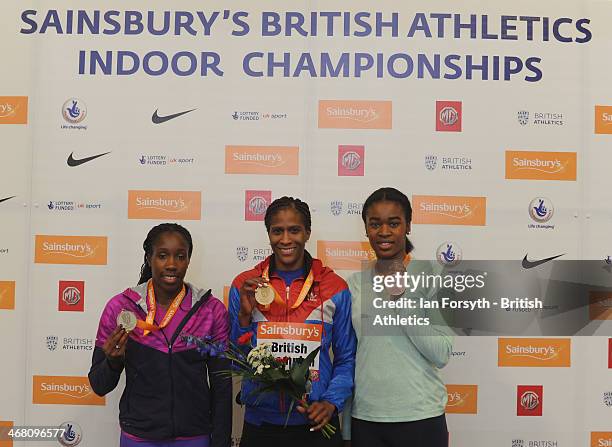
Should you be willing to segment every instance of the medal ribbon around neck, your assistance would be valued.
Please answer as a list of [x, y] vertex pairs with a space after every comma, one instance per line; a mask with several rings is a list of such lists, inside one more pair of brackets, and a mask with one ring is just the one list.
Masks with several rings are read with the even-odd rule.
[[148, 311], [146, 319], [146, 324], [150, 327], [142, 332], [144, 337], [153, 330], [158, 330], [163, 328], [168, 325], [178, 309], [186, 293], [186, 289], [184, 283], [181, 290], [173, 300], [159, 326], [154, 325], [154, 321], [157, 307], [152, 280], [149, 280], [147, 288], [147, 297]]
[[[305, 280], [301, 290], [296, 301], [289, 309], [294, 309], [300, 306], [306, 297], [314, 281], [314, 275], [311, 269]], [[270, 287], [274, 292], [274, 302], [282, 306], [286, 306], [288, 304], [281, 297], [277, 290], [270, 284], [266, 287]], [[262, 274], [262, 278], [269, 282], [269, 266], [266, 266]], [[263, 310], [269, 310], [270, 305], [265, 306], [259, 305]]]

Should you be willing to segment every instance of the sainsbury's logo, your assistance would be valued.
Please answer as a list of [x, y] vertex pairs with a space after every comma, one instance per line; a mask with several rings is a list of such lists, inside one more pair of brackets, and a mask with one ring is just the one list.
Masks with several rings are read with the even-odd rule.
[[28, 96], [0, 96], [0, 124], [27, 124], [28, 116]]
[[318, 128], [325, 128], [356, 129], [392, 129], [392, 101], [362, 101], [340, 100], [320, 100], [318, 112]]
[[591, 432], [591, 447], [612, 447], [612, 432]]
[[413, 204], [414, 212], [413, 223], [418, 224], [463, 225], [480, 226], [486, 225], [486, 197], [452, 196], [427, 196], [413, 195]]
[[285, 146], [225, 146], [225, 174], [253, 174], [276, 175], [299, 175], [299, 147]]
[[107, 237], [103, 236], [67, 236], [45, 235], [35, 235], [35, 263], [50, 264], [72, 264], [95, 265], [107, 265]]
[[201, 220], [201, 191], [152, 191], [130, 190], [128, 193], [128, 219], [165, 219], [188, 220]]
[[505, 179], [512, 179], [537, 180], [552, 180], [575, 181], [577, 177], [577, 152], [544, 152], [522, 151], [506, 151], [506, 166]]
[[41, 376], [35, 375], [33, 378], [33, 404], [40, 404], [80, 405], [97, 405], [101, 406], [105, 405], [105, 397], [97, 396], [93, 391], [87, 377], [67, 376]]
[[324, 265], [339, 270], [361, 270], [363, 261], [371, 261], [375, 259], [375, 253], [368, 242], [354, 241], [325, 241], [319, 240], [317, 243], [317, 258], [321, 259]]
[[567, 338], [562, 339], [544, 338], [498, 338], [498, 366], [503, 367], [571, 367], [571, 340]]
[[446, 408], [446, 413], [465, 414], [477, 414], [478, 400], [478, 385], [460, 385], [446, 384], [448, 398]]
[[612, 134], [612, 106], [596, 105], [595, 108], [595, 134]]
[[0, 309], [9, 310], [15, 310], [15, 281], [0, 281]]

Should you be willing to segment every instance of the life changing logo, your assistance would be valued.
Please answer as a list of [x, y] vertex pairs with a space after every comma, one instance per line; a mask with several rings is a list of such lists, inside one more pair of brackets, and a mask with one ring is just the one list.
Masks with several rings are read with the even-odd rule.
[[443, 132], [462, 132], [462, 101], [436, 101], [436, 131]]
[[368, 242], [350, 241], [325, 241], [319, 240], [317, 243], [317, 258], [321, 259], [323, 264], [338, 270], [361, 270], [363, 261], [371, 261], [375, 259], [375, 253]]
[[66, 200], [49, 200], [47, 204], [47, 209], [52, 212], [70, 212], [88, 210], [98, 210], [102, 208], [102, 204], [97, 202], [89, 202]]
[[517, 385], [517, 416], [542, 416], [543, 412], [543, 385]]
[[556, 339], [550, 338], [498, 338], [498, 367], [571, 367], [571, 340], [567, 338]]
[[28, 118], [28, 96], [0, 96], [0, 124], [27, 124]]
[[161, 154], [141, 154], [138, 159], [138, 165], [145, 167], [151, 167], [184, 166], [189, 166], [195, 164], [195, 158], [191, 156], [178, 156], [172, 155], [172, 156]]
[[338, 176], [364, 176], [365, 156], [365, 146], [341, 145], [338, 148]]
[[77, 405], [94, 405], [101, 406], [105, 405], [105, 397], [97, 396], [92, 390], [87, 377], [69, 376], [43, 376], [35, 375], [33, 378], [33, 404], [40, 404]]
[[263, 191], [247, 190], [245, 193], [245, 221], [264, 221], [265, 213], [272, 200], [271, 195], [271, 191]]
[[449, 241], [445, 241], [439, 246], [436, 251], [436, 258], [441, 265], [449, 267], [453, 267], [457, 265], [461, 262], [462, 258], [462, 249], [457, 243]]
[[460, 156], [440, 156], [432, 154], [425, 156], [424, 163], [427, 170], [433, 171], [439, 168], [441, 171], [467, 172], [472, 170], [472, 160], [470, 157]]
[[552, 202], [550, 199], [543, 197], [536, 197], [530, 202], [528, 210], [529, 215], [535, 223], [528, 224], [528, 228], [533, 229], [554, 229], [556, 225], [550, 224], [545, 224], [553, 217], [554, 211], [554, 207]]
[[318, 111], [318, 128], [325, 128], [350, 129], [392, 129], [392, 101], [364, 101], [320, 100]]
[[15, 281], [0, 281], [0, 309], [7, 310], [15, 310], [15, 291], [16, 285]]
[[128, 193], [128, 219], [165, 219], [188, 220], [201, 220], [201, 191], [156, 191], [130, 190]]
[[70, 98], [64, 102], [62, 106], [62, 115], [66, 123], [61, 126], [62, 129], [79, 130], [87, 130], [87, 125], [79, 124], [84, 121], [87, 115], [87, 108], [84, 102], [77, 98]]
[[45, 338], [46, 346], [49, 351], [56, 351], [56, 350], [72, 352], [81, 351], [93, 351], [94, 340], [90, 338], [72, 337], [59, 337], [55, 335], [50, 335]]
[[359, 202], [344, 202], [339, 200], [335, 200], [330, 202], [330, 211], [333, 216], [337, 217], [343, 215], [350, 215], [352, 216], [357, 215], [361, 215], [363, 207], [363, 203]]
[[81, 441], [83, 436], [83, 432], [81, 428], [77, 423], [72, 421], [62, 423], [58, 428], [63, 429], [63, 433], [58, 433], [57, 437], [58, 441], [62, 446], [69, 447], [73, 447], [78, 445]]
[[544, 152], [522, 151], [506, 151], [505, 156], [506, 165], [505, 174], [505, 179], [540, 180], [551, 180], [576, 181], [577, 175], [577, 152]]
[[486, 225], [486, 197], [452, 196], [427, 196], [413, 195], [413, 202], [414, 214], [413, 223], [418, 224], [464, 225], [478, 226], [482, 226]]
[[103, 236], [67, 236], [45, 235], [35, 235], [35, 263], [48, 264], [71, 264], [94, 265], [107, 265], [107, 237]]
[[298, 175], [299, 171], [299, 148], [286, 146], [225, 146], [225, 174], [252, 174], [275, 175]]
[[463, 414], [478, 414], [478, 385], [458, 385], [446, 384], [447, 392], [447, 398], [446, 413]]
[[84, 312], [84, 281], [59, 281], [59, 290], [58, 311]]
[[565, 123], [563, 113], [557, 112], [545, 112], [539, 111], [531, 112], [524, 110], [520, 110], [517, 114], [518, 123], [522, 126], [526, 126], [530, 125], [537, 126], [563, 126]]
[[612, 134], [612, 106], [602, 105], [595, 105], [595, 115], [594, 119], [595, 125], [595, 134]]

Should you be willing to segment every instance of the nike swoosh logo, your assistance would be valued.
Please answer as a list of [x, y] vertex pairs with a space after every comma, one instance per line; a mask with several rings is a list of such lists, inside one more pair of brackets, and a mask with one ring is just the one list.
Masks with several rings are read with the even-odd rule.
[[562, 254], [543, 259], [535, 261], [529, 261], [527, 258], [527, 254], [526, 254], [522, 261], [522, 267], [525, 269], [529, 269], [533, 268], [550, 261], [560, 257], [564, 255], [565, 254]]
[[101, 157], [110, 153], [110, 150], [109, 152], [103, 153], [96, 155], [80, 159], [75, 159], [73, 156], [73, 152], [68, 156], [67, 162], [68, 166], [73, 167], [75, 167], [83, 164], [93, 160], [97, 158]]
[[152, 116], [152, 122], [155, 124], [160, 124], [173, 119], [182, 116], [195, 110], [197, 109], [193, 109], [185, 111], [165, 116], [160, 116], [158, 115], [158, 111], [156, 110]]
[[11, 196], [6, 198], [0, 199], [0, 203], [4, 202], [5, 201], [9, 200], [17, 196]]

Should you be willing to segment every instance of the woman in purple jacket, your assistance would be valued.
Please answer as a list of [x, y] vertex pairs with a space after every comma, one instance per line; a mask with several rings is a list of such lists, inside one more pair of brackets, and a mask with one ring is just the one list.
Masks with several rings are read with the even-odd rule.
[[145, 255], [138, 286], [127, 289], [109, 300], [100, 319], [89, 377], [94, 393], [103, 396], [117, 387], [123, 369], [126, 374], [126, 385], [119, 404], [119, 420], [121, 428], [120, 447], [230, 447], [232, 421], [231, 378], [219, 373], [231, 367], [226, 359], [202, 357], [182, 336], [210, 337], [215, 341], [227, 342], [229, 333], [228, 314], [222, 302], [212, 296], [210, 290], [205, 292], [183, 281], [193, 249], [191, 235], [185, 228], [177, 224], [164, 223], [152, 228], [143, 244]]

